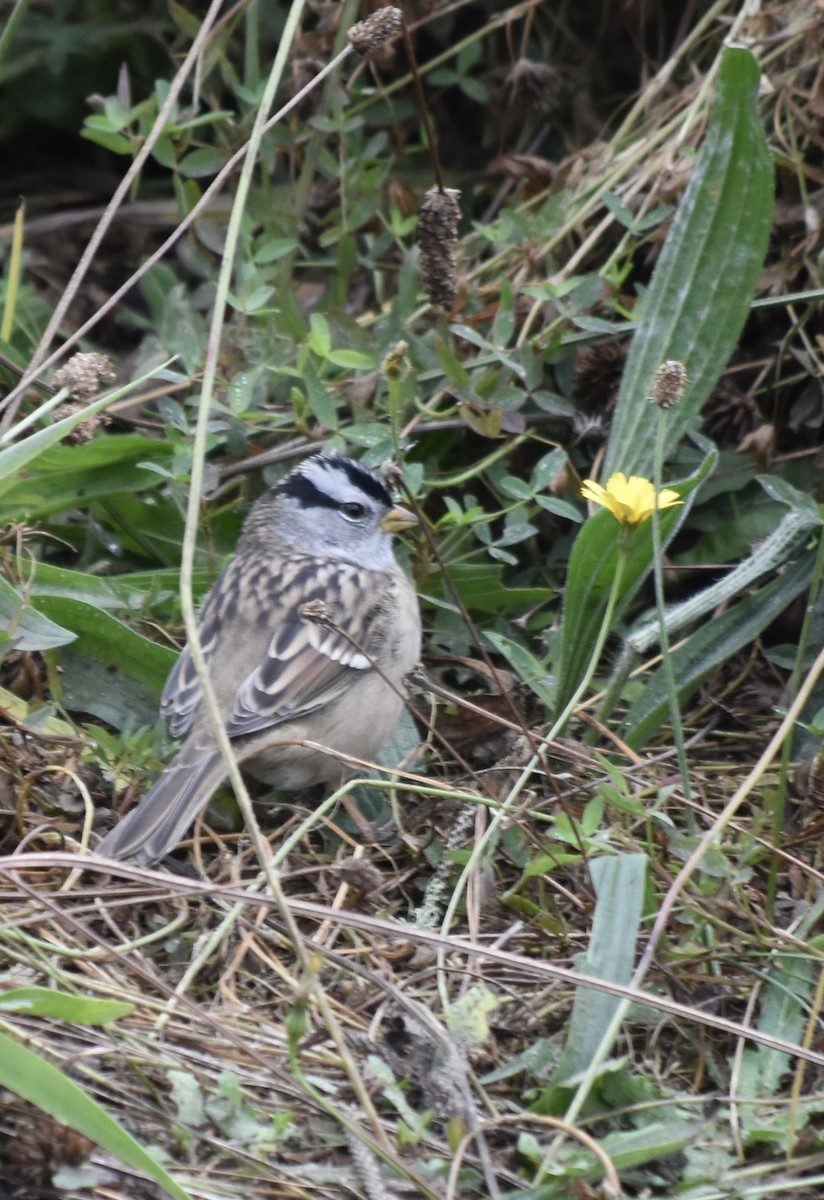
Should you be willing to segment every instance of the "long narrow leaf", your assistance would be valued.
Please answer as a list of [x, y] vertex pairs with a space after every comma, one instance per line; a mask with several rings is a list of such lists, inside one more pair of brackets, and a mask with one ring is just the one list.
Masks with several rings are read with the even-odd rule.
[[158, 699], [166, 679], [176, 659], [175, 651], [144, 637], [103, 609], [79, 600], [55, 596], [40, 596], [37, 607], [47, 616], [58, 617], [77, 638], [58, 652], [61, 671], [62, 702], [70, 709], [88, 712], [120, 729], [130, 722], [149, 723], [155, 719]]
[[[590, 942], [582, 969], [598, 978], [624, 984], [629, 983], [635, 960], [636, 944], [641, 917], [647, 858], [642, 854], [622, 854], [592, 860], [589, 866], [598, 895]], [[620, 1002], [619, 998], [588, 988], [580, 988], [576, 994], [565, 1048], [553, 1080], [555, 1085], [563, 1085], [588, 1067]]]
[[604, 479], [617, 471], [650, 475], [656, 429], [647, 399], [656, 368], [666, 359], [677, 359], [685, 365], [691, 382], [684, 399], [669, 412], [669, 444], [674, 447], [685, 431], [694, 425], [701, 408], [723, 370], [743, 328], [767, 247], [773, 207], [773, 172], [769, 149], [756, 112], [759, 67], [750, 52], [739, 47], [724, 50], [718, 77], [718, 89], [707, 134], [690, 183], [675, 216], [644, 299], [642, 313], [623, 376], [604, 471]]
[[[813, 996], [813, 959], [800, 954], [783, 953], [775, 957], [771, 964], [767, 981], [762, 994], [758, 1024], [759, 1030], [792, 1042], [800, 1042], [804, 1034], [806, 1015]], [[777, 1094], [784, 1078], [793, 1066], [791, 1057], [774, 1049], [761, 1045], [747, 1048], [742, 1057], [738, 1097], [742, 1102], [742, 1132], [757, 1141], [764, 1128], [764, 1112], [758, 1108]]]
[[28, 1015], [41, 1016], [87, 1025], [103, 1025], [129, 1015], [135, 1006], [127, 1002], [104, 1000], [75, 995], [45, 987], [32, 985], [10, 989], [0, 994], [0, 1012], [21, 1012]]
[[181, 1188], [156, 1160], [92, 1098], [60, 1070], [6, 1034], [0, 1032], [0, 1084], [50, 1115], [63, 1124], [87, 1137], [108, 1152], [155, 1182], [176, 1200], [190, 1200], [189, 1194]]
[[22, 651], [42, 651], [64, 645], [74, 641], [76, 635], [37, 610], [4, 578], [0, 576], [0, 629], [7, 639], [11, 648]]
[[[50, 445], [32, 456], [30, 464], [13, 478], [0, 479], [0, 521], [27, 520], [87, 504], [93, 500], [154, 489], [163, 484], [163, 477], [146, 463], [162, 463], [174, 453], [170, 444], [136, 435], [126, 434], [97, 439], [78, 446]], [[58, 426], [52, 426], [33, 435], [10, 450], [31, 449], [31, 442]], [[5, 460], [0, 453], [0, 464]]]

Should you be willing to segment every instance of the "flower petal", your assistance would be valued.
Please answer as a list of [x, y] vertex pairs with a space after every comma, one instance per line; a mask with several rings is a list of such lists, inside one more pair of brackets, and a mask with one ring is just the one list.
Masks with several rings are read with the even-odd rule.
[[624, 526], [635, 526], [649, 519], [656, 507], [660, 509], [671, 507], [682, 502], [677, 493], [671, 489], [663, 489], [656, 494], [654, 484], [649, 479], [639, 476], [627, 476], [621, 472], [617, 472], [609, 478], [605, 487], [590, 479], [585, 480], [581, 487], [581, 496], [607, 509]]
[[591, 479], [586, 479], [581, 483], [580, 493], [583, 498], [594, 502], [603, 506], [608, 506], [607, 493], [605, 489], [595, 481]]

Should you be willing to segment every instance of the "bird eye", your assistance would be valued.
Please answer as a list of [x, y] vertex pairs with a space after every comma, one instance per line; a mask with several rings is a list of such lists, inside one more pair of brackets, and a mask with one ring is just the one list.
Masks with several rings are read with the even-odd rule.
[[345, 517], [351, 520], [362, 520], [367, 514], [367, 510], [364, 504], [357, 502], [348, 502], [341, 505], [341, 511]]

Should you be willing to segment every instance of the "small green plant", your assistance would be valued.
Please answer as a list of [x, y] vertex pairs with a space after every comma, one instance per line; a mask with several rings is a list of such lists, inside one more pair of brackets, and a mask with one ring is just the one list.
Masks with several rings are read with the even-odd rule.
[[13, 1020], [15, 1014], [94, 1026], [104, 1026], [131, 1013], [134, 1006], [128, 1003], [88, 999], [63, 992], [34, 986], [11, 987], [0, 993], [0, 1014], [5, 1014], [0, 1031], [0, 1084], [47, 1113], [56, 1120], [87, 1137], [109, 1153], [156, 1183], [174, 1200], [189, 1200], [189, 1195], [145, 1148], [115, 1120], [87, 1092], [44, 1057], [22, 1043], [22, 1033], [15, 1031]]

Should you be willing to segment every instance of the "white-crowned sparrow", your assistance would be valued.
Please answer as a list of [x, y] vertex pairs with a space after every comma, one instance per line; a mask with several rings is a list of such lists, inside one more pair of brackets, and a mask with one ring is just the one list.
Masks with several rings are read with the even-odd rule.
[[[344, 770], [338, 758], [294, 743], [306, 739], [342, 753], [372, 760], [393, 731], [403, 707], [403, 678], [419, 659], [420, 617], [414, 590], [392, 555], [392, 533], [416, 524], [412, 513], [394, 504], [382, 482], [369, 469], [340, 455], [320, 455], [307, 459], [255, 503], [245, 521], [235, 554], [204, 601], [199, 622], [199, 634], [218, 704], [238, 759], [253, 776], [291, 791], [322, 782], [339, 782]], [[181, 749], [145, 798], [99, 843], [97, 854], [151, 864], [176, 846], [227, 774], [201, 699], [201, 685], [186, 647], [166, 682], [160, 707], [174, 736], [186, 736]]]

